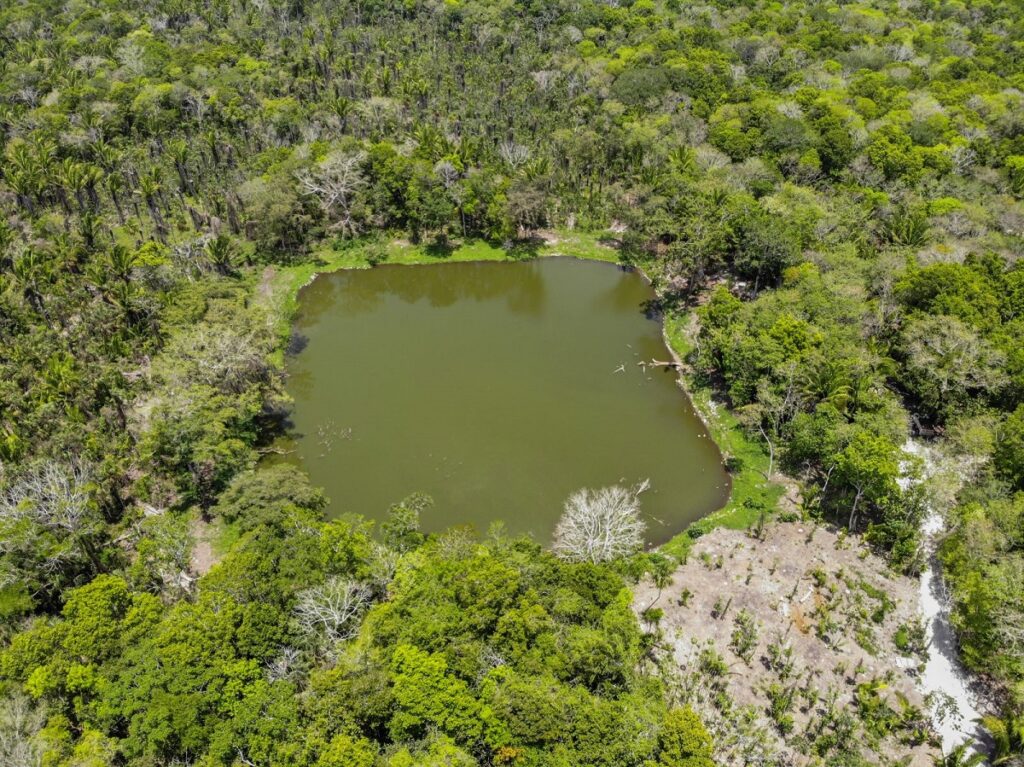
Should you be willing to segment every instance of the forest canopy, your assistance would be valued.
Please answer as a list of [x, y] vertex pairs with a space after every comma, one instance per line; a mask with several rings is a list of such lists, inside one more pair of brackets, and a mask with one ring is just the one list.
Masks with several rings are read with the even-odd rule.
[[[1005, 753], [1022, 749], [1024, 692], [1024, 56], [1024, 9], [1014, 0], [831, 1], [529, 0], [21, 0], [0, 4], [0, 722], [0, 762], [55, 765], [586, 765], [707, 767], [714, 748], [698, 716], [672, 696], [646, 659], [650, 641], [630, 607], [629, 580], [664, 564], [640, 554], [606, 562], [570, 562], [530, 541], [458, 531], [425, 537], [415, 524], [426, 498], [399, 499], [379, 531], [357, 517], [325, 520], [326, 498], [295, 469], [253, 469], [288, 412], [281, 382], [288, 307], [267, 298], [265, 276], [352, 251], [368, 265], [387, 259], [395, 239], [447, 253], [458, 243], [485, 240], [521, 258], [548, 232], [585, 231], [614, 241], [621, 259], [651, 276], [667, 317], [697, 317], [688, 364], [802, 490], [805, 513], [860, 533], [901, 572], [923, 567], [920, 526], [929, 502], [942, 507], [948, 530], [940, 552], [965, 662], [995, 685], [1009, 715]], [[957, 474], [944, 505], [928, 499], [905, 445], [909, 434], [935, 438]], [[224, 557], [206, 573], [193, 566], [197, 537], [211, 525], [224, 532]]]

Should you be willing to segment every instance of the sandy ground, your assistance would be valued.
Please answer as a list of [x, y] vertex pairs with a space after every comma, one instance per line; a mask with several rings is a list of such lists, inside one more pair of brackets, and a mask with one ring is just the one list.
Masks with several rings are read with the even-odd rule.
[[[720, 765], [766, 764], [806, 765], [831, 763], [824, 739], [858, 744], [862, 756], [873, 763], [890, 764], [902, 758], [914, 767], [930, 766], [937, 749], [921, 739], [929, 729], [926, 702], [918, 688], [924, 653], [898, 649], [893, 639], [901, 626], [919, 625], [918, 581], [891, 573], [883, 560], [870, 553], [856, 538], [848, 538], [822, 527], [800, 523], [769, 523], [759, 540], [747, 531], [717, 529], [696, 541], [685, 565], [680, 566], [660, 595], [652, 582], [641, 583], [636, 590], [635, 609], [641, 614], [651, 604], [664, 612], [657, 625], [645, 621], [649, 630], [662, 632], [657, 656], [679, 699], [693, 704], [717, 736]], [[865, 688], [873, 684], [879, 699], [899, 717], [901, 724], [881, 727], [865, 725]], [[742, 610], [753, 617], [757, 637], [747, 662], [738, 655], [733, 637]], [[770, 714], [771, 698], [786, 690], [794, 691], [792, 705], [785, 707], [793, 721], [780, 727]], [[707, 647], [717, 652], [728, 667], [727, 673], [708, 673]], [[836, 718], [846, 716], [848, 729], [834, 727]], [[863, 702], [856, 702], [859, 685]]]
[[[951, 621], [951, 601], [943, 580], [936, 550], [945, 528], [943, 516], [932, 504], [922, 525], [926, 565], [921, 575], [919, 590], [919, 602], [926, 629], [926, 638], [931, 651], [921, 679], [921, 689], [931, 695], [932, 713], [953, 709], [949, 715], [935, 723], [946, 753], [962, 742], [984, 741], [985, 735], [978, 722], [984, 713], [991, 713], [989, 701], [976, 688], [976, 681], [960, 662], [956, 636]], [[954, 481], [948, 490], [955, 493], [970, 474], [973, 467], [964, 467], [962, 461], [955, 460], [952, 465], [945, 465], [941, 453], [916, 440], [910, 440], [903, 447], [904, 451], [921, 459], [926, 482], [945, 473], [953, 474]], [[911, 480], [904, 476], [900, 484], [905, 488]], [[942, 495], [932, 492], [931, 497], [933, 502]], [[945, 501], [951, 504], [953, 496]]]

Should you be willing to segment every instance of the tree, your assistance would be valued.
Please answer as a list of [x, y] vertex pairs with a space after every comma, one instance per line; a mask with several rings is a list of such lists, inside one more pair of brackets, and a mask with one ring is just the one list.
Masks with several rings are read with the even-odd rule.
[[751, 664], [758, 640], [758, 628], [757, 623], [752, 614], [744, 608], [736, 616], [734, 620], [734, 628], [730, 640], [730, 647], [748, 666]]
[[964, 407], [973, 396], [994, 394], [1008, 379], [1002, 368], [1006, 357], [971, 328], [955, 317], [936, 315], [926, 315], [910, 320], [902, 332], [905, 355], [905, 379], [908, 385], [930, 411], [937, 414], [945, 414]]
[[354, 220], [354, 210], [359, 192], [367, 184], [361, 168], [367, 157], [364, 153], [336, 151], [331, 153], [311, 169], [297, 173], [298, 180], [305, 193], [316, 197], [328, 218], [336, 220], [333, 226], [343, 234], [352, 235], [358, 233], [358, 222]]
[[999, 429], [994, 456], [994, 465], [999, 474], [1017, 489], [1024, 490], [1024, 403], [1009, 416]]
[[697, 714], [688, 706], [680, 708], [673, 708], [667, 712], [658, 739], [659, 748], [658, 763], [666, 767], [716, 767], [713, 758], [713, 741]]
[[1024, 197], [1024, 155], [1015, 155], [1006, 157], [1005, 166], [1011, 190], [1017, 197]]
[[43, 763], [43, 748], [36, 738], [45, 720], [44, 710], [34, 707], [26, 696], [19, 694], [0, 698], [0, 764], [16, 767], [40, 767]]
[[314, 767], [375, 767], [377, 756], [377, 750], [370, 741], [363, 738], [355, 738], [343, 734], [334, 737], [326, 749], [321, 752]]
[[646, 609], [652, 608], [660, 599], [663, 589], [672, 583], [672, 576], [677, 564], [675, 559], [656, 552], [646, 555], [645, 564], [646, 571], [657, 590], [655, 597]]
[[221, 494], [211, 512], [228, 524], [237, 526], [244, 532], [258, 527], [281, 528], [288, 519], [315, 520], [328, 502], [322, 490], [312, 487], [306, 474], [292, 464], [275, 464], [239, 474]]
[[[309, 245], [309, 236], [317, 221], [315, 195], [296, 188], [296, 179], [290, 175], [276, 174], [267, 179], [257, 177], [248, 181], [238, 189], [238, 202], [244, 203], [246, 218], [245, 233], [258, 246], [256, 250], [291, 258], [305, 252]], [[232, 225], [232, 232], [242, 229], [237, 223], [239, 212], [229, 197], [225, 202], [229, 223], [236, 220]]]
[[419, 546], [426, 538], [420, 530], [420, 517], [422, 512], [430, 509], [433, 504], [432, 498], [423, 494], [412, 494], [399, 503], [392, 505], [388, 511], [388, 517], [381, 526], [384, 542], [388, 547], [400, 552], [409, 551]]
[[363, 585], [352, 580], [339, 577], [331, 577], [323, 585], [309, 588], [299, 592], [294, 610], [295, 619], [301, 631], [307, 636], [315, 639], [322, 638], [331, 643], [351, 638], [358, 632], [358, 620], [369, 605], [370, 601], [369, 590]]
[[507, 211], [511, 232], [516, 234], [523, 233], [528, 234], [542, 226], [547, 222], [547, 199], [545, 191], [538, 185], [527, 180], [521, 180], [516, 182], [507, 194]]
[[800, 253], [800, 243], [789, 224], [779, 217], [755, 209], [740, 216], [734, 227], [732, 238], [734, 268], [741, 277], [753, 280], [755, 293], [763, 286], [774, 284], [779, 279], [786, 268], [796, 263]]
[[640, 517], [639, 495], [650, 486], [646, 481], [635, 487], [627, 488], [617, 485], [596, 490], [582, 489], [572, 494], [566, 501], [563, 514], [556, 527], [553, 549], [557, 555], [570, 561], [600, 563], [630, 555], [642, 547], [646, 525]]
[[833, 486], [849, 488], [853, 493], [847, 526], [851, 531], [855, 530], [862, 502], [874, 507], [898, 493], [899, 461], [899, 449], [883, 436], [875, 436], [865, 431], [859, 431], [835, 458], [836, 469], [833, 479]]
[[482, 722], [479, 717], [479, 705], [464, 682], [450, 675], [444, 657], [437, 653], [428, 653], [408, 645], [400, 645], [395, 649], [392, 661], [395, 709], [390, 722], [391, 734], [398, 739], [422, 737], [434, 727], [461, 743], [471, 743], [480, 735]]

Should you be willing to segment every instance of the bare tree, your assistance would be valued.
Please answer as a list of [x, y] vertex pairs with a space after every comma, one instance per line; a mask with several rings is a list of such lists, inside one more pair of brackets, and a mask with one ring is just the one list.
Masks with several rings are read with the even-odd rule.
[[42, 571], [53, 571], [84, 554], [100, 570], [100, 563], [91, 538], [102, 529], [102, 519], [92, 496], [92, 486], [89, 469], [79, 462], [63, 463], [50, 460], [37, 464], [0, 491], [0, 555], [19, 552], [35, 560]]
[[372, 546], [369, 566], [371, 579], [374, 592], [378, 594], [386, 593], [396, 574], [400, 553], [389, 547], [375, 542]]
[[265, 668], [267, 678], [269, 682], [280, 681], [290, 681], [303, 673], [302, 655], [298, 649], [287, 646], [283, 646], [279, 655], [266, 663]]
[[0, 700], [0, 767], [36, 767], [42, 764], [42, 751], [35, 739], [35, 735], [41, 728], [45, 720], [42, 709], [33, 707], [30, 701], [23, 694]]
[[552, 84], [556, 81], [560, 74], [559, 70], [539, 70], [531, 73], [534, 80], [539, 90], [543, 91], [547, 91]]
[[170, 361], [163, 373], [167, 380], [182, 386], [194, 383], [207, 384], [227, 393], [239, 393], [256, 383], [268, 380], [271, 374], [271, 367], [267, 360], [268, 344], [257, 332], [238, 330], [228, 327], [214, 328], [206, 326], [200, 326], [190, 332], [175, 337], [168, 346], [166, 358]]
[[322, 585], [304, 590], [298, 594], [298, 601], [294, 611], [296, 620], [301, 630], [309, 636], [323, 636], [331, 642], [352, 638], [358, 629], [358, 619], [369, 605], [370, 599], [369, 591], [364, 585], [352, 580], [333, 576]]
[[449, 160], [441, 160], [436, 163], [434, 167], [434, 172], [440, 179], [446, 190], [450, 190], [454, 184], [458, 181], [459, 175], [458, 169]]
[[26, 520], [55, 532], [74, 535], [82, 531], [93, 519], [95, 514], [91, 500], [89, 471], [79, 463], [63, 464], [53, 461], [46, 461], [24, 475], [0, 494], [0, 522], [13, 522]]
[[530, 152], [527, 147], [511, 142], [503, 142], [499, 147], [499, 152], [503, 160], [515, 171], [521, 167], [529, 160]]
[[646, 526], [640, 515], [639, 495], [650, 487], [647, 480], [631, 489], [619, 485], [593, 490], [585, 488], [574, 492], [566, 501], [563, 514], [556, 528], [553, 550], [560, 557], [569, 561], [599, 563], [629, 555], [641, 547]]
[[352, 210], [357, 192], [367, 184], [360, 167], [365, 159], [365, 153], [333, 152], [311, 170], [298, 173], [297, 179], [305, 192], [316, 197], [328, 218], [338, 217], [334, 227], [347, 234], [355, 234], [357, 229], [352, 216]]

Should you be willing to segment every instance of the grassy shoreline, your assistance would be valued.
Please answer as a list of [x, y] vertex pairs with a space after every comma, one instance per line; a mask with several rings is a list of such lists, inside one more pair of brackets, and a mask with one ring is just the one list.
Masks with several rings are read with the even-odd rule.
[[[762, 446], [747, 435], [734, 414], [718, 401], [710, 388], [699, 383], [684, 364], [678, 382], [707, 428], [722, 454], [738, 463], [738, 468], [730, 474], [732, 486], [729, 497], [724, 506], [695, 522], [658, 548], [663, 552], [682, 559], [697, 537], [717, 527], [744, 529], [755, 523], [763, 512], [775, 510], [784, 490], [783, 485], [765, 480], [769, 459]], [[256, 289], [271, 304], [269, 308], [280, 340], [273, 356], [275, 364], [282, 366], [292, 321], [297, 310], [300, 291], [318, 275], [346, 269], [365, 269], [373, 266], [367, 255], [367, 246], [356, 243], [338, 250], [328, 245], [316, 251], [314, 260], [300, 265], [273, 269], [268, 267]], [[395, 240], [383, 246], [385, 257], [379, 264], [418, 265], [448, 263], [527, 260], [489, 243], [476, 240], [454, 245], [440, 254], [426, 246]], [[617, 251], [600, 243], [601, 235], [575, 232], [559, 232], [527, 257], [566, 257], [620, 264]], [[678, 359], [684, 361], [693, 349], [687, 328], [691, 315], [665, 315], [662, 320], [664, 340]]]

